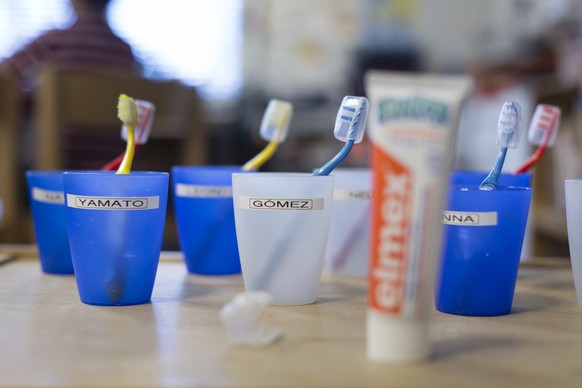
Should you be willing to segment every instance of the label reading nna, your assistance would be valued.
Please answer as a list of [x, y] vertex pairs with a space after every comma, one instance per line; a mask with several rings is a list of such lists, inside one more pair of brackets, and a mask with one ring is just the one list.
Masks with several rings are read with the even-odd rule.
[[266, 198], [248, 197], [240, 196], [239, 203], [240, 208], [250, 210], [277, 210], [300, 211], [322, 210], [324, 207], [324, 198]]
[[32, 199], [35, 201], [50, 204], [60, 204], [60, 205], [64, 204], [64, 193], [61, 191], [55, 191], [51, 190], [41, 189], [37, 187], [32, 187]]
[[159, 209], [159, 196], [135, 197], [118, 197], [86, 196], [67, 194], [67, 206], [70, 207], [80, 209], [103, 210], [142, 210]]
[[468, 226], [493, 226], [497, 225], [498, 221], [497, 212], [469, 212], [447, 211], [443, 211], [442, 223], [447, 225]]

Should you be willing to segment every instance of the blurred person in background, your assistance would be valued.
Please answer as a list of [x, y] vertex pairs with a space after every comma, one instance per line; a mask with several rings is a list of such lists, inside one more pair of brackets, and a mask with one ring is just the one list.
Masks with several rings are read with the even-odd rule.
[[102, 69], [140, 74], [140, 67], [133, 54], [131, 47], [111, 30], [106, 19], [106, 13], [110, 0], [70, 0], [72, 6], [77, 17], [75, 22], [68, 28], [50, 30], [39, 36], [0, 64], [0, 71], [14, 71], [19, 81], [20, 86], [26, 97], [33, 90], [37, 81], [36, 77], [42, 67], [48, 65], [59, 68], [88, 69]]
[[19, 88], [21, 92], [21, 144], [23, 169], [30, 169], [33, 165], [33, 148], [34, 141], [32, 127], [32, 120], [34, 105], [33, 92], [39, 81], [37, 76], [44, 67], [59, 69], [88, 70], [102, 71], [141, 75], [141, 66], [136, 59], [130, 46], [112, 31], [107, 21], [106, 14], [110, 0], [70, 0], [71, 5], [77, 18], [70, 27], [62, 29], [53, 29], [45, 32], [37, 37], [0, 63], [0, 72], [9, 72], [17, 78]]

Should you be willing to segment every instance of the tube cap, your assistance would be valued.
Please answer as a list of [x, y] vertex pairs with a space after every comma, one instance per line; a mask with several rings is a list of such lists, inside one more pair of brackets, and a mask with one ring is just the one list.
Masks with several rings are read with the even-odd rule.
[[375, 361], [386, 363], [401, 363], [419, 361], [428, 357], [430, 350], [430, 346], [428, 328], [428, 322], [420, 319], [397, 319], [383, 316], [373, 311], [369, 311], [367, 319], [367, 333], [366, 337], [367, 345], [367, 354], [369, 358]]

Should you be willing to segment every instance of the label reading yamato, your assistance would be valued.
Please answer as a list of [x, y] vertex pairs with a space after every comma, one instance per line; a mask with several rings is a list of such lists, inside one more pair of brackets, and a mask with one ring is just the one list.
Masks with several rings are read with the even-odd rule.
[[67, 194], [67, 206], [73, 208], [80, 209], [103, 210], [140, 210], [159, 209], [159, 196], [137, 197], [113, 197], [91, 196], [87, 196]]

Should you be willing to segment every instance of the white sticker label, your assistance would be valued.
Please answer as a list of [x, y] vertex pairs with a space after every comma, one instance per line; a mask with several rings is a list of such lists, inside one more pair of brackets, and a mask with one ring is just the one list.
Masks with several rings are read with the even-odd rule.
[[250, 210], [282, 210], [301, 211], [322, 210], [324, 207], [324, 198], [262, 198], [241, 196], [239, 199], [239, 204], [240, 208]]
[[70, 207], [80, 209], [103, 210], [140, 210], [159, 209], [159, 196], [137, 197], [106, 197], [84, 196], [69, 194], [67, 194], [67, 206]]
[[442, 223], [448, 225], [471, 226], [493, 226], [497, 225], [498, 219], [497, 212], [465, 212], [447, 211], [443, 211]]
[[232, 188], [229, 186], [204, 186], [196, 185], [176, 184], [175, 188], [175, 192], [178, 197], [205, 198], [225, 198], [232, 197]]
[[361, 190], [339, 189], [334, 189], [334, 200], [367, 200], [371, 199], [371, 190]]
[[32, 191], [32, 199], [38, 202], [63, 205], [65, 203], [64, 198], [64, 193], [61, 191], [56, 191], [41, 189], [33, 186]]

